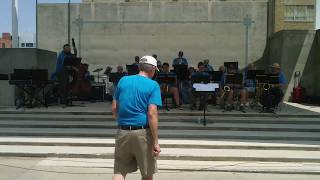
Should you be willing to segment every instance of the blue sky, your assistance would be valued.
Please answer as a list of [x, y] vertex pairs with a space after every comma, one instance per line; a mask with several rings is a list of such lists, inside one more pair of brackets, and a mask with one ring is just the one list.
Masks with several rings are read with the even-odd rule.
[[[19, 32], [35, 32], [36, 30], [36, 0], [19, 0]], [[0, 0], [0, 34], [2, 34], [2, 32], [11, 32], [11, 0]], [[68, 0], [38, 0], [38, 3], [64, 3], [68, 2]], [[74, 3], [81, 2], [81, 0], [72, 0], [70, 1]]]

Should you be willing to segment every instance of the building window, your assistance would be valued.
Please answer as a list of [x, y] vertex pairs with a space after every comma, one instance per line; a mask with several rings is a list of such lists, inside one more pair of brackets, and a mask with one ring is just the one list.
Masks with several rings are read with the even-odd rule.
[[26, 43], [26, 47], [33, 47], [33, 43]]
[[310, 5], [286, 5], [285, 8], [285, 20], [288, 21], [305, 21], [310, 22], [314, 21], [314, 6]]
[[2, 43], [2, 48], [6, 48], [5, 43]]
[[25, 47], [25, 43], [21, 43], [21, 47]]

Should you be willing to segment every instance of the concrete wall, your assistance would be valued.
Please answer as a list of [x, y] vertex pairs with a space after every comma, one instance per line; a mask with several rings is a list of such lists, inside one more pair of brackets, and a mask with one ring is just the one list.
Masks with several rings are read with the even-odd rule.
[[309, 96], [318, 97], [319, 99], [320, 95], [320, 75], [319, 71], [320, 67], [320, 30], [318, 30], [315, 37], [308, 61], [306, 65], [305, 70], [301, 79], [302, 83], [302, 86], [306, 88]]
[[274, 34], [270, 39], [265, 51], [264, 57], [255, 63], [259, 69], [263, 69], [268, 70], [272, 63], [277, 62], [280, 64], [281, 68], [285, 75], [289, 83], [288, 88], [286, 92], [285, 100], [290, 100], [290, 97], [294, 83], [294, 73], [299, 70], [302, 74], [301, 80], [302, 84], [307, 90], [307, 96], [320, 96], [320, 82], [319, 84], [320, 76], [318, 70], [320, 67], [320, 31], [315, 36], [315, 31], [299, 30], [285, 30]]
[[[171, 62], [176, 57], [179, 50], [183, 50], [191, 65], [196, 65], [198, 61], [208, 58], [216, 68], [225, 61], [235, 60], [239, 61], [242, 68], [245, 64], [245, 47], [246, 33], [244, 24], [241, 22], [247, 15], [255, 21], [249, 29], [249, 62], [255, 61], [261, 57], [265, 48], [267, 33], [267, 0], [263, 1], [226, 1], [174, 2], [170, 1], [164, 2], [151, 2], [103, 3], [72, 4], [71, 11], [71, 36], [75, 38], [80, 52], [84, 60], [89, 63], [92, 69], [109, 65], [122, 65], [132, 63], [134, 56], [148, 54], [157, 54], [162, 62]], [[67, 4], [40, 4], [38, 18], [39, 27], [38, 32], [39, 47], [43, 49], [47, 49], [55, 52], [60, 51], [63, 44], [67, 42]], [[81, 30], [77, 26], [74, 22], [79, 17], [85, 21]], [[139, 21], [135, 23], [128, 22]]]
[[[57, 54], [55, 52], [51, 52], [46, 50], [34, 49], [17, 49], [13, 48], [11, 49], [0, 49], [0, 63], [1, 61], [0, 72], [2, 74], [9, 74], [13, 73], [14, 69], [26, 69], [39, 68], [48, 69], [50, 75], [53, 72], [55, 67]], [[0, 81], [0, 106], [10, 106], [14, 105], [14, 98], [15, 90], [14, 86], [9, 85], [8, 81]]]
[[280, 66], [283, 67], [282, 70], [285, 74], [288, 81], [289, 81], [293, 72], [295, 66], [297, 62], [299, 56], [301, 52], [302, 46], [308, 31], [281, 31], [281, 32], [275, 34], [271, 39], [270, 47], [271, 45], [269, 60], [268, 65], [270, 66], [271, 64], [275, 62], [279, 62]]

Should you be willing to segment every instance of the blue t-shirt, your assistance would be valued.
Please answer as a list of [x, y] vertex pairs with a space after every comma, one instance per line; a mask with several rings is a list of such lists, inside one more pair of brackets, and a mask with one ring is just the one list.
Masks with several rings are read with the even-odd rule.
[[188, 63], [187, 59], [186, 59], [182, 57], [181, 58], [179, 57], [174, 59], [172, 64], [173, 66], [176, 65], [188, 65]]
[[56, 68], [55, 72], [51, 75], [51, 80], [56, 80], [58, 75], [62, 70], [64, 65], [64, 62], [66, 58], [71, 58], [72, 56], [72, 54], [71, 53], [67, 54], [63, 51], [61, 51], [58, 56], [57, 59]]
[[280, 72], [279, 77], [279, 84], [287, 84], [288, 83], [283, 72]]
[[131, 76], [126, 76], [122, 78], [119, 82], [115, 93], [114, 98], [117, 102], [118, 108], [118, 118], [117, 120], [119, 125], [124, 125], [143, 126], [148, 124], [148, 118], [147, 114], [148, 110], [148, 105], [153, 104], [153, 105], [162, 106], [162, 102], [161, 97], [160, 88], [157, 82], [146, 77], [139, 75], [133, 75]]

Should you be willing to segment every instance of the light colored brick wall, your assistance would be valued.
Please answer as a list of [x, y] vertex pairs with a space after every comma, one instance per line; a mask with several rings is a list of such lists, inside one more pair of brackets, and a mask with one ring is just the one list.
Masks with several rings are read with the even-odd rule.
[[274, 24], [275, 22], [274, 28], [274, 32], [279, 32], [277, 31], [283, 30], [284, 22], [284, 0], [273, 0], [275, 1], [274, 6], [275, 4], [275, 9], [274, 14], [275, 12], [274, 18], [275, 16]]
[[299, 22], [289, 21], [285, 21], [284, 17], [285, 11], [285, 6], [288, 5], [314, 5], [316, 1], [312, 0], [273, 0], [274, 6], [274, 26], [273, 31], [274, 33], [283, 30], [309, 30], [314, 29], [314, 22]]
[[4, 48], [3, 45], [4, 43], [5, 47], [6, 48], [11, 48], [12, 46], [12, 41], [7, 39], [0, 38], [0, 48]]
[[314, 22], [284, 22], [283, 25], [283, 29], [286, 30], [310, 30], [314, 29]]

